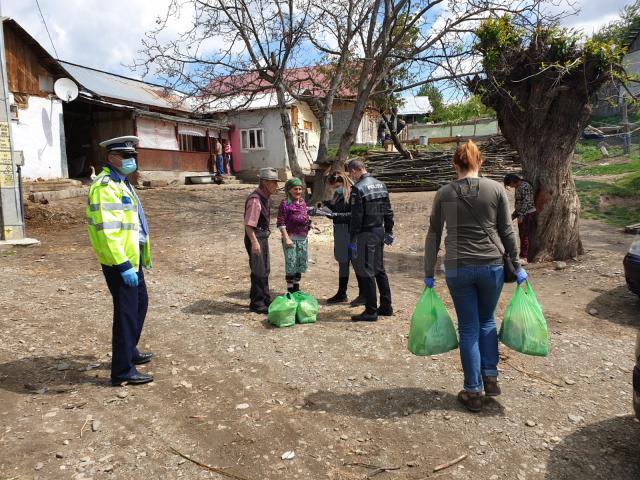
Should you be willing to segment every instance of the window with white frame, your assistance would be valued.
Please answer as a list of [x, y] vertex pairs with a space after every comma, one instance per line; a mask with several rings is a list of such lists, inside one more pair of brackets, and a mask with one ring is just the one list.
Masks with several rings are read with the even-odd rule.
[[262, 128], [255, 129], [246, 129], [240, 130], [241, 150], [244, 151], [256, 150], [260, 150], [264, 149], [264, 133]]

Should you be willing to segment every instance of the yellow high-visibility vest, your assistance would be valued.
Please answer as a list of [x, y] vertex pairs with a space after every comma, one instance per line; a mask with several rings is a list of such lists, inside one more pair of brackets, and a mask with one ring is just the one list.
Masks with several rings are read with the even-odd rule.
[[148, 234], [141, 252], [139, 241], [139, 225], [138, 206], [136, 198], [123, 181], [114, 180], [108, 167], [105, 167], [95, 179], [90, 186], [86, 211], [89, 239], [99, 262], [107, 266], [118, 266], [122, 269], [133, 268], [137, 270], [140, 264], [146, 268], [151, 268], [150, 242]]

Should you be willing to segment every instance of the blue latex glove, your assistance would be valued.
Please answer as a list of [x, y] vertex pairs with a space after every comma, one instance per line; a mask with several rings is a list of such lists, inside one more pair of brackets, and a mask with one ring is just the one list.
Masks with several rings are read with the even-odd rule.
[[425, 277], [424, 280], [424, 284], [429, 288], [434, 288], [435, 284], [435, 278], [431, 277]]
[[130, 287], [134, 287], [138, 286], [138, 276], [136, 270], [132, 268], [129, 269], [123, 272], [121, 272], [121, 275], [125, 284], [126, 285]]
[[528, 277], [528, 273], [521, 267], [517, 270], [516, 274], [517, 278], [516, 279], [518, 285], [520, 285], [526, 281]]
[[385, 233], [384, 236], [384, 244], [389, 246], [393, 245], [395, 239], [394, 235], [389, 233]]
[[356, 253], [357, 249], [357, 245], [354, 243], [349, 243], [348, 242], [347, 247], [351, 252]]

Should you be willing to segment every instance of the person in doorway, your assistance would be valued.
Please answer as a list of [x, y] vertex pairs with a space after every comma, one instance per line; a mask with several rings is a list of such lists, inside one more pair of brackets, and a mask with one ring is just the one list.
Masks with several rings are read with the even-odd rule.
[[231, 175], [232, 171], [231, 169], [232, 161], [232, 149], [230, 141], [226, 140], [223, 140], [224, 163], [224, 171], [228, 174], [226, 175]]
[[[345, 172], [336, 172], [329, 176], [328, 183], [334, 192], [332, 200], [323, 204], [332, 212], [327, 216], [333, 220], [334, 246], [334, 257], [339, 266], [339, 284], [337, 293], [333, 296], [326, 300], [328, 304], [344, 303], [348, 301], [347, 291], [350, 273], [350, 264], [352, 263], [351, 252], [349, 248], [350, 239], [349, 228], [351, 213], [350, 197], [351, 193], [351, 182], [348, 176]], [[364, 305], [364, 298], [360, 293], [358, 297], [351, 302], [352, 307]]]
[[216, 163], [216, 175], [221, 176], [225, 175], [224, 167], [223, 148], [222, 144], [220, 139], [216, 138], [214, 144], [214, 152]]
[[113, 300], [113, 310], [111, 382], [114, 386], [124, 384], [142, 384], [154, 381], [152, 376], [138, 372], [135, 366], [150, 362], [154, 355], [150, 352], [141, 352], [137, 349], [148, 308], [148, 297], [143, 268], [151, 268], [149, 229], [142, 205], [127, 177], [137, 170], [135, 148], [139, 140], [134, 136], [125, 136], [104, 141], [99, 145], [107, 149], [107, 164], [93, 181], [90, 187], [86, 212], [89, 240], [100, 264]]
[[537, 211], [533, 186], [516, 174], [507, 174], [504, 179], [504, 184], [506, 188], [515, 188], [515, 209], [511, 217], [513, 221], [517, 218], [520, 243], [520, 261], [521, 265], [527, 265], [529, 252], [529, 233], [532, 226], [536, 222]]
[[504, 283], [503, 251], [507, 252], [517, 269], [518, 284], [524, 282], [528, 275], [518, 264], [517, 246], [509, 215], [509, 204], [505, 189], [496, 181], [478, 177], [483, 160], [476, 145], [470, 140], [457, 148], [453, 157], [453, 165], [458, 179], [440, 188], [435, 196], [425, 243], [425, 286], [434, 289], [435, 283], [434, 273], [444, 225], [448, 226], [445, 244], [446, 255], [444, 260], [446, 281], [457, 313], [460, 342], [460, 353], [464, 376], [463, 390], [459, 392], [458, 399], [465, 407], [474, 412], [479, 412], [483, 407], [482, 390], [488, 396], [498, 396], [501, 392], [498, 383], [498, 341], [496, 328], [495, 311]]
[[270, 259], [268, 239], [270, 235], [270, 198], [278, 189], [278, 171], [273, 168], [262, 168], [259, 172], [259, 187], [249, 195], [245, 204], [244, 218], [245, 234], [244, 241], [249, 260], [251, 284], [249, 310], [255, 313], [262, 314], [268, 313], [268, 307], [271, 302], [269, 287]]
[[[353, 321], [376, 321], [379, 315], [384, 316], [389, 316], [393, 315], [391, 292], [387, 275], [384, 266], [384, 245], [392, 245], [394, 241], [393, 230], [394, 224], [392, 207], [386, 185], [369, 174], [361, 160], [353, 160], [346, 165], [350, 178], [355, 183], [351, 192], [350, 242], [349, 247], [352, 252], [356, 274], [359, 278], [359, 283], [362, 294], [365, 298], [365, 312], [351, 317]], [[378, 309], [376, 285], [380, 293], [380, 305]]]
[[312, 227], [319, 233], [318, 229], [314, 227], [309, 216], [307, 206], [302, 196], [303, 190], [302, 180], [295, 177], [288, 180], [285, 185], [286, 198], [280, 203], [277, 220], [277, 226], [281, 232], [285, 261], [285, 278], [288, 292], [292, 293], [299, 291], [302, 274], [306, 272], [308, 265], [308, 232]]

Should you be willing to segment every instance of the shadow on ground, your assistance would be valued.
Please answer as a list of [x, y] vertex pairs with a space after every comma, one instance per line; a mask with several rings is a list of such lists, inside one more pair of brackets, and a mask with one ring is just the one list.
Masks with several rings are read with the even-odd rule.
[[227, 301], [211, 300], [199, 300], [184, 308], [182, 313], [204, 315], [211, 315], [238, 314], [247, 315], [249, 312], [247, 305]]
[[593, 309], [598, 311], [595, 317], [623, 325], [640, 327], [640, 300], [638, 296], [630, 292], [626, 286], [617, 287], [611, 290], [591, 289], [600, 294], [590, 302], [585, 309], [587, 313]]
[[[437, 410], [457, 410], [469, 413], [457, 400], [456, 396], [443, 391], [414, 388], [391, 388], [380, 390], [372, 390], [358, 394], [338, 394], [327, 391], [322, 391], [308, 395], [305, 399], [305, 409], [313, 411], [324, 411], [344, 415], [375, 419], [380, 418], [392, 418], [415, 414], [422, 414]], [[504, 407], [492, 399], [485, 399], [484, 410], [478, 415], [483, 416], [504, 416]]]
[[631, 480], [636, 480], [640, 478], [640, 424], [632, 416], [612, 418], [601, 422], [585, 426], [564, 439], [565, 440], [556, 446], [550, 457], [545, 478], [549, 480], [580, 480], [584, 479]]
[[100, 364], [94, 356], [76, 356], [74, 357], [28, 357], [0, 364], [0, 389], [21, 394], [46, 394], [65, 393], [75, 385], [86, 384], [111, 385], [98, 377], [96, 370], [109, 369], [111, 364]]

